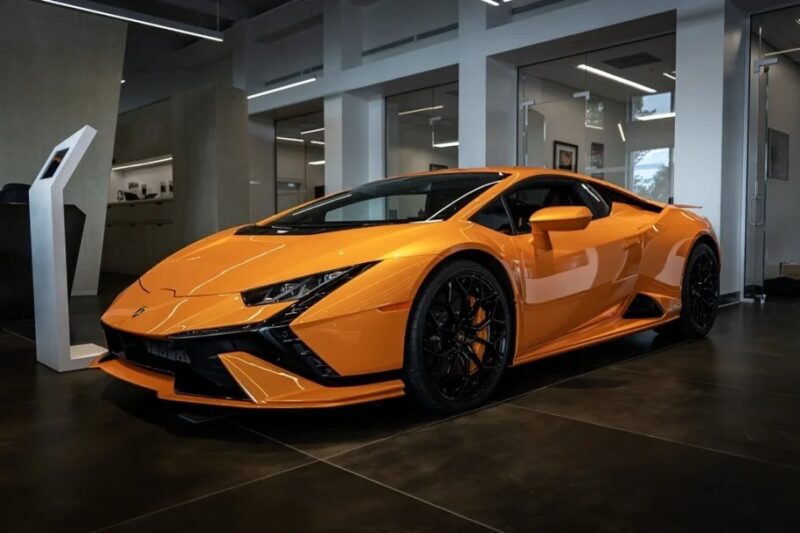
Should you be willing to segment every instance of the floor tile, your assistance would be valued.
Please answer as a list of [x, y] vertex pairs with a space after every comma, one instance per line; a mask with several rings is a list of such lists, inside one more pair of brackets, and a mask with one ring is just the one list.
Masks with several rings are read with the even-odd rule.
[[279, 531], [400, 532], [487, 531], [487, 529], [444, 511], [324, 463], [315, 463], [251, 484], [110, 529], [114, 533], [126, 531], [147, 531], [152, 532], [201, 531], [250, 532]]
[[758, 347], [746, 348], [723, 342], [715, 337], [689, 343], [677, 349], [668, 350], [632, 361], [619, 363], [617, 367], [641, 372], [678, 377], [745, 388], [752, 390], [800, 396], [800, 341], [792, 347], [792, 343], [785, 342], [783, 349], [767, 351]]
[[514, 403], [536, 410], [569, 418], [717, 450], [769, 462], [791, 466], [800, 470], [800, 433], [797, 429], [797, 418], [800, 413], [800, 399], [678, 379], [637, 373], [616, 369], [602, 369], [517, 399]]
[[98, 396], [80, 395], [49, 402], [34, 402], [29, 406], [21, 404], [0, 408], [0, 500], [5, 508], [15, 511], [4, 516], [3, 529], [10, 531], [86, 531], [158, 509], [307, 462], [308, 458], [231, 424], [227, 420], [199, 425], [188, 424], [178, 417], [179, 407], [156, 400], [150, 393], [114, 381]]
[[794, 504], [800, 496], [800, 472], [762, 463], [543, 414], [504, 404], [413, 432], [334, 458], [336, 463], [500, 529], [510, 531], [641, 531], [782, 529], [800, 519], [800, 509]]

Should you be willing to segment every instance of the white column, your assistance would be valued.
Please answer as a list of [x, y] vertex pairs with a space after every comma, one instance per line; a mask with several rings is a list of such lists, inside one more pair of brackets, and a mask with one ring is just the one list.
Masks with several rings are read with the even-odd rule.
[[678, 9], [677, 17], [676, 54], [676, 93], [674, 198], [676, 203], [703, 205], [701, 213], [711, 221], [718, 232], [720, 228], [723, 144], [723, 111], [725, 43], [724, 0], [715, 0]]
[[324, 118], [326, 135], [325, 156], [325, 186], [326, 194], [350, 188], [384, 176], [384, 151], [383, 132], [384, 128], [383, 107], [383, 97], [379, 95], [365, 97], [351, 92], [325, 98]]
[[517, 70], [515, 66], [494, 59], [481, 57], [465, 57], [459, 64], [459, 167], [479, 167], [491, 165], [514, 165], [516, 149]]

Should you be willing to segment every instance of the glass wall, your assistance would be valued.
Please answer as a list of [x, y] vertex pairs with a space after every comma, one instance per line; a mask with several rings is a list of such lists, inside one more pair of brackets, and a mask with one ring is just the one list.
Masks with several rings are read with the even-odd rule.
[[667, 203], [672, 195], [675, 102], [675, 35], [673, 34], [520, 68], [519, 83], [520, 107], [518, 161], [519, 165], [565, 169], [587, 174], [616, 183], [645, 196]]
[[458, 164], [458, 83], [453, 83], [424, 89], [392, 96], [386, 99], [386, 175], [389, 176], [448, 168], [456, 168]]
[[278, 212], [282, 211], [324, 195], [324, 152], [325, 138], [323, 113], [319, 112], [276, 122], [276, 203]]

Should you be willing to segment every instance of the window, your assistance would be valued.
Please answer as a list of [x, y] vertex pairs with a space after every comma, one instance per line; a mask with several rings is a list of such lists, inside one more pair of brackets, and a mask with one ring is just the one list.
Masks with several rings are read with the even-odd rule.
[[276, 201], [277, 213], [324, 195], [324, 154], [325, 138], [323, 113], [315, 113], [275, 122], [276, 138]]
[[497, 198], [484, 207], [481, 211], [475, 214], [471, 219], [474, 222], [490, 229], [506, 234], [512, 234], [513, 232], [510, 219], [501, 198]]
[[673, 109], [672, 104], [672, 92], [664, 92], [662, 93], [633, 96], [631, 100], [631, 118], [635, 121], [644, 121], [655, 120], [665, 118], [671, 118]]
[[630, 188], [634, 193], [666, 203], [671, 195], [672, 170], [671, 165], [671, 148], [656, 148], [645, 150], [636, 150], [631, 153], [631, 172], [632, 180]]
[[554, 181], [534, 179], [520, 188], [507, 194], [506, 199], [516, 231], [520, 233], [530, 232], [529, 218], [537, 211], [545, 207], [566, 206], [586, 206], [586, 203], [577, 192], [572, 182], [562, 180]]
[[487, 189], [505, 177], [496, 173], [473, 173], [469, 174], [445, 174], [415, 177], [408, 177], [372, 182], [295, 210], [266, 226], [259, 227], [265, 234], [272, 230], [286, 233], [294, 230], [303, 231], [311, 229], [319, 231], [383, 224], [392, 224], [441, 220], [449, 218]]
[[675, 58], [676, 40], [674, 33], [658, 37], [645, 39], [521, 67], [518, 78], [518, 163], [523, 166], [559, 168], [560, 162], [555, 157], [554, 144], [564, 143], [576, 146], [571, 163], [577, 171], [664, 201], [669, 197], [661, 192], [671, 189], [671, 174], [664, 171], [650, 187], [651, 173], [631, 164], [641, 151], [674, 147], [674, 127], [676, 88]]
[[458, 84], [454, 83], [414, 91], [392, 96], [386, 98], [386, 174], [390, 176], [441, 169], [458, 167], [459, 142], [458, 131]]

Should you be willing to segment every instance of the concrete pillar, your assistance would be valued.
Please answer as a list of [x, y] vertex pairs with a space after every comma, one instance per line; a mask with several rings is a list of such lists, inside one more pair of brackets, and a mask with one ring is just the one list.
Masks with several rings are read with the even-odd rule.
[[701, 3], [689, 4], [677, 10], [675, 156], [673, 195], [676, 203], [701, 205], [700, 213], [711, 221], [720, 239], [723, 258], [721, 293], [725, 294], [740, 291], [743, 283], [743, 230], [744, 210], [742, 196], [744, 185], [745, 130], [747, 103], [744, 82], [747, 69], [747, 49], [746, 16], [723, 0], [709, 0]]
[[174, 96], [172, 110], [173, 179], [175, 188], [174, 212], [178, 244], [183, 245], [223, 229], [248, 222], [249, 216], [249, 181], [247, 100], [244, 91], [229, 86], [205, 85]]
[[384, 132], [384, 97], [378, 94], [365, 96], [351, 93], [345, 93], [326, 98], [324, 106], [324, 121], [326, 138], [325, 153], [325, 192], [328, 194], [351, 188], [369, 181], [385, 177]]
[[325, 0], [323, 8], [323, 52], [324, 70], [327, 75], [340, 72], [345, 69], [351, 68], [361, 64], [362, 39], [362, 24], [361, 7], [347, 0]]
[[53, 146], [88, 123], [99, 131], [65, 191], [64, 203], [77, 205], [87, 216], [72, 294], [96, 294], [107, 206], [107, 195], [117, 119], [126, 31], [126, 23], [26, 0], [4, 0], [0, 5], [3, 38], [0, 53], [0, 186], [8, 182], [31, 183]]
[[517, 105], [517, 70], [515, 66], [490, 58], [478, 56], [463, 58], [459, 65], [459, 166], [463, 168], [493, 165], [515, 165]]
[[257, 221], [276, 213], [275, 134], [275, 127], [273, 118], [251, 116], [248, 123], [249, 145], [249, 173], [250, 221]]
[[675, 161], [673, 194], [676, 203], [703, 205], [702, 214], [710, 220], [716, 230], [720, 229], [721, 188], [723, 141], [723, 111], [725, 43], [724, 12], [724, 0], [706, 2], [698, 7], [694, 4], [678, 9], [676, 43]]

